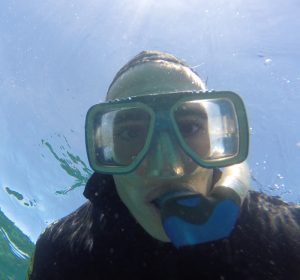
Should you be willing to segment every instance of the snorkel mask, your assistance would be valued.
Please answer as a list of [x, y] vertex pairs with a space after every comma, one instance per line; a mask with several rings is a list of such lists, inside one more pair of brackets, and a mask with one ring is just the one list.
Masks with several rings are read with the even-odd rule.
[[[88, 111], [86, 119], [86, 144], [89, 162], [91, 166], [96, 172], [111, 174], [123, 174], [130, 173], [138, 167], [154, 144], [158, 135], [164, 132], [173, 137], [188, 156], [201, 167], [208, 168], [220, 168], [233, 165], [243, 161], [247, 158], [249, 137], [247, 119], [245, 109], [241, 99], [236, 93], [225, 91], [213, 91], [209, 92], [197, 91], [187, 91], [159, 94], [149, 94], [111, 101], [95, 105]], [[227, 237], [233, 229], [244, 194], [235, 190], [235, 187], [227, 188], [220, 187], [214, 189], [210, 196], [205, 196], [182, 189], [165, 194], [154, 202], [160, 209], [163, 226], [167, 234], [176, 247], [198, 244]], [[233, 185], [237, 185], [236, 181]]]

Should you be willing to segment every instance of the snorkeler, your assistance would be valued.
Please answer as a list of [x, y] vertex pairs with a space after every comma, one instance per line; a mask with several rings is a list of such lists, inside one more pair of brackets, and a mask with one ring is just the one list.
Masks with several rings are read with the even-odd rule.
[[37, 241], [29, 279], [204, 279], [273, 279], [300, 279], [300, 208], [264, 194], [250, 190], [249, 170], [245, 162], [248, 152], [249, 138], [247, 118], [243, 102], [236, 93], [225, 91], [207, 91], [201, 79], [190, 67], [172, 55], [160, 52], [142, 52], [131, 60], [117, 73], [108, 90], [106, 102], [94, 105], [86, 115], [86, 146], [90, 164], [95, 172], [88, 181], [84, 193], [88, 201], [73, 213], [50, 225]]

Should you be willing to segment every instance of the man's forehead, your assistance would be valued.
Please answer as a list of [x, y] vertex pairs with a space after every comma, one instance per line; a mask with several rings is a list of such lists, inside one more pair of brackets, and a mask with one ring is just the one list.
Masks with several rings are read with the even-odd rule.
[[109, 100], [151, 93], [160, 93], [173, 91], [196, 90], [204, 89], [204, 85], [200, 78], [192, 71], [187, 67], [177, 65], [169, 63], [169, 65], [163, 63], [149, 62], [131, 68], [119, 77], [111, 87], [106, 98]]

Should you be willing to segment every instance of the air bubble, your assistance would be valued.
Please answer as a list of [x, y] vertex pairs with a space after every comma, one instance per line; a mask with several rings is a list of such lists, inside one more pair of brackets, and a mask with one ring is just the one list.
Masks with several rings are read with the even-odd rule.
[[267, 65], [272, 63], [272, 59], [268, 58], [267, 57], [264, 61], [264, 64]]
[[288, 79], [284, 77], [282, 79], [287, 83], [289, 84], [291, 81]]
[[283, 179], [284, 177], [280, 174], [278, 172], [277, 176], [279, 179]]

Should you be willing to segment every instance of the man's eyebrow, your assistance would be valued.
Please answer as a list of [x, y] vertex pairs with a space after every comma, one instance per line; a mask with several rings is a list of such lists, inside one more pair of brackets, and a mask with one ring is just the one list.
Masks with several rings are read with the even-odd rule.
[[145, 112], [140, 111], [138, 112], [121, 112], [117, 114], [114, 120], [114, 122], [119, 122], [117, 123], [123, 122], [135, 120], [136, 121], [141, 121], [145, 119], [145, 116], [147, 120], [149, 117], [149, 115]]
[[207, 114], [205, 109], [198, 106], [196, 106], [198, 107], [191, 105], [185, 107], [188, 107], [184, 109], [182, 108], [178, 108], [177, 112], [176, 110], [176, 115], [184, 116], [195, 115], [199, 116], [203, 118], [207, 119]]

